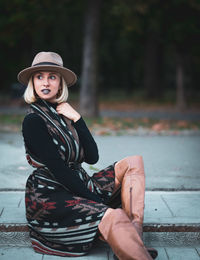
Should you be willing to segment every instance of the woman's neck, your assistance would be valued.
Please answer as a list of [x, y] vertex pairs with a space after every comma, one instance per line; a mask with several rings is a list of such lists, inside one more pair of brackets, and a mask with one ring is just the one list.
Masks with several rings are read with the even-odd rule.
[[47, 100], [39, 99], [38, 98], [38, 102], [41, 103], [45, 103], [49, 106], [53, 107], [55, 109], [57, 107], [57, 103], [48, 101]]

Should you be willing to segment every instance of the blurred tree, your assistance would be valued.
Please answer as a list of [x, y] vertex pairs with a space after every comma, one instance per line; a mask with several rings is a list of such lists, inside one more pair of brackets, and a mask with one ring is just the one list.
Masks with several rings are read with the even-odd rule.
[[182, 55], [181, 55], [177, 53], [176, 62], [176, 84], [177, 88], [176, 99], [176, 103], [178, 110], [183, 111], [186, 107], [185, 89], [184, 84], [185, 79], [184, 78], [184, 67], [182, 57], [183, 59]]
[[188, 62], [188, 59], [192, 60], [193, 52], [199, 48], [200, 40], [200, 24], [199, 17], [200, 5], [199, 1], [195, 0], [174, 0], [166, 3], [165, 8], [165, 20], [167, 25], [166, 36], [166, 42], [170, 47], [172, 51], [171, 56], [174, 63], [175, 70], [176, 92], [176, 105], [179, 110], [184, 110], [187, 105], [186, 99], [187, 95], [186, 78], [190, 78], [193, 76], [188, 74], [189, 71], [187, 66]]
[[87, 0], [87, 7], [85, 15], [85, 28], [84, 33], [83, 54], [83, 58], [82, 69], [81, 80], [80, 103], [80, 110], [82, 115], [91, 117], [92, 116], [98, 116], [97, 91], [97, 87], [98, 81], [97, 79], [98, 75], [98, 48], [100, 17], [100, 11], [102, 0]]
[[[117, 0], [113, 6], [113, 11], [116, 16], [118, 16], [123, 25], [119, 28], [124, 31], [126, 39], [131, 32], [140, 36], [138, 40], [140, 44], [144, 46], [144, 48], [140, 50], [140, 59], [144, 56], [143, 81], [143, 87], [148, 97], [162, 97], [162, 95], [170, 86], [176, 86], [176, 101], [178, 109], [183, 109], [186, 105], [185, 82], [185, 78], [191, 78], [191, 75], [186, 75], [187, 71], [186, 66], [189, 57], [191, 65], [194, 58], [191, 53], [198, 53], [199, 43], [200, 28], [199, 16], [200, 4], [198, 0], [172, 0], [168, 1], [152, 0], [147, 1], [143, 0], [135, 0], [134, 2], [130, 0]], [[174, 83], [170, 85], [167, 78], [165, 78], [166, 82], [164, 84], [164, 68], [167, 75], [170, 66], [173, 67], [174, 78], [173, 81]], [[132, 43], [132, 49], [137, 46], [135, 42]], [[167, 58], [167, 63], [163, 60]], [[170, 61], [167, 56], [170, 55]], [[127, 59], [127, 64], [130, 64]]]
[[[159, 96], [163, 93], [162, 89], [163, 85], [162, 82], [163, 54], [162, 31], [163, 27], [162, 12], [162, 2], [158, 0], [151, 0], [147, 1], [143, 0], [137, 0], [133, 1], [129, 0], [121, 1], [123, 0], [118, 0], [117, 3], [113, 7], [113, 11], [120, 19], [123, 24], [121, 28], [124, 32], [125, 38], [131, 33], [139, 36], [132, 38], [135, 42], [132, 42], [132, 48], [138, 48], [137, 44], [135, 40], [139, 41], [140, 49], [140, 55], [139, 59], [143, 61], [143, 84], [147, 97], [154, 98]], [[141, 82], [140, 85], [141, 88]]]
[[[29, 26], [30, 22], [27, 15], [27, 12], [23, 11], [23, 9], [26, 10], [27, 6], [26, 1], [22, 0], [17, 1], [15, 0], [11, 2], [5, 1], [0, 1], [0, 53], [1, 57], [0, 59], [2, 72], [4, 76], [1, 83], [1, 88], [5, 87], [7, 88], [10, 83], [13, 74], [17, 72], [17, 67], [16, 63], [20, 64], [21, 60], [23, 62], [26, 55], [28, 51], [28, 46], [26, 43], [30, 41]], [[17, 57], [20, 53], [20, 59]], [[15, 63], [14, 61], [18, 61]]]
[[139, 25], [138, 25], [136, 19], [134, 24], [128, 22], [129, 17], [132, 7], [131, 2], [130, 6], [121, 1], [112, 0], [104, 3], [102, 12], [103, 14], [101, 28], [101, 32], [100, 49], [99, 47], [100, 55], [100, 72], [101, 70], [100, 77], [101, 75], [100, 81], [102, 93], [106, 92], [107, 94], [111, 89], [112, 96], [123, 91], [129, 96], [132, 94], [133, 88], [139, 85], [140, 76], [141, 72], [141, 60], [139, 57], [144, 47], [140, 44], [141, 38], [140, 32], [138, 32]]
[[164, 57], [163, 38], [164, 30], [163, 11], [164, 13], [163, 6], [163, 2], [158, 0], [152, 0], [147, 3], [143, 2], [143, 6], [145, 3], [145, 10], [141, 14], [142, 26], [144, 37], [145, 44], [144, 59], [144, 88], [146, 91], [146, 96], [149, 98], [162, 98], [164, 90], [163, 73], [163, 61]]
[[157, 33], [153, 32], [148, 32], [146, 36], [145, 48], [144, 57], [144, 89], [146, 90], [146, 94], [147, 98], [151, 98], [152, 99], [157, 98], [162, 96], [164, 92], [164, 87], [162, 78], [163, 66], [163, 50], [159, 35]]

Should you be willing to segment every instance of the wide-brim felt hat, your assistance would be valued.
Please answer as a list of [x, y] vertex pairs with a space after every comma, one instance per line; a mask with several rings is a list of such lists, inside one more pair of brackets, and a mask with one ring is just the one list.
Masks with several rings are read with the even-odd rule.
[[50, 71], [59, 73], [64, 79], [68, 87], [73, 85], [77, 81], [77, 77], [75, 73], [69, 69], [64, 67], [63, 65], [63, 61], [60, 55], [54, 52], [39, 52], [35, 57], [33, 60], [31, 67], [29, 67], [20, 71], [17, 77], [19, 82], [26, 86], [27, 86], [30, 79], [33, 74], [38, 71]]

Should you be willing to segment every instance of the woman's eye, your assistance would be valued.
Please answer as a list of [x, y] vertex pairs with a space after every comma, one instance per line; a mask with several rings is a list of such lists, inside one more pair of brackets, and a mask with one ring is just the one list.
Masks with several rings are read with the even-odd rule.
[[37, 75], [36, 78], [41, 80], [42, 79], [42, 75]]
[[50, 79], [54, 80], [55, 78], [56, 80], [56, 76], [52, 75], [51, 74]]

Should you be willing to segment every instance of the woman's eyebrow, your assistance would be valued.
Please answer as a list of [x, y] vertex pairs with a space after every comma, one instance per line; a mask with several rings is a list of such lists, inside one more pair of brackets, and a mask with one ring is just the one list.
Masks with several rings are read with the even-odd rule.
[[56, 72], [55, 72], [51, 72], [48, 74], [50, 74], [53, 75], [51, 74], [58, 75], [60, 74]]

